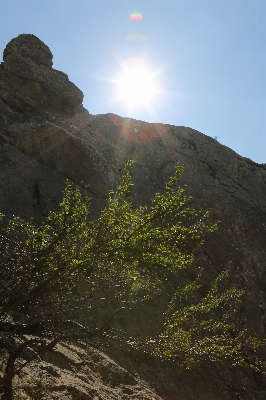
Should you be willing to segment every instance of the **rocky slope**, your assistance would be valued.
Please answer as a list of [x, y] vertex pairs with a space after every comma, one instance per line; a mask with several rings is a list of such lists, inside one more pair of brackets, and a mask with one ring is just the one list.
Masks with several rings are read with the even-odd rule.
[[[122, 166], [130, 155], [136, 162], [133, 169], [134, 197], [136, 204], [148, 202], [152, 195], [163, 188], [177, 161], [181, 161], [186, 166], [182, 181], [187, 184], [187, 192], [194, 197], [194, 203], [204, 209], [213, 209], [213, 217], [221, 221], [219, 230], [207, 239], [199, 256], [199, 263], [205, 266], [205, 279], [210, 280], [224, 269], [231, 269], [231, 282], [237, 282], [246, 288], [247, 295], [239, 316], [238, 323], [264, 338], [266, 331], [266, 164], [260, 165], [240, 156], [214, 139], [189, 128], [160, 124], [151, 124], [110, 114], [92, 116], [82, 105], [83, 93], [69, 81], [67, 75], [52, 68], [52, 55], [48, 47], [35, 36], [23, 34], [12, 40], [6, 47], [0, 69], [0, 212], [7, 216], [16, 215], [41, 221], [50, 209], [55, 209], [60, 200], [66, 179], [70, 179], [82, 188], [89, 185], [89, 192], [92, 198], [92, 211], [95, 216], [105, 203], [105, 196], [118, 182]], [[80, 399], [264, 399], [266, 395], [266, 381], [261, 374], [234, 368], [228, 365], [201, 365], [188, 373], [172, 363], [147, 358], [143, 359], [125, 354], [108, 355], [95, 350], [59, 345], [56, 354], [48, 354], [32, 366], [25, 369], [17, 385], [21, 386], [19, 398], [35, 398], [29, 388], [29, 381], [35, 387], [34, 391], [42, 391], [42, 398]]]

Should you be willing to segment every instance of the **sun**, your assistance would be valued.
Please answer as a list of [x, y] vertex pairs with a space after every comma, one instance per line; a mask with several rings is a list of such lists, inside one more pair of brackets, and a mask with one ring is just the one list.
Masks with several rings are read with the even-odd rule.
[[121, 75], [117, 81], [119, 89], [119, 93], [118, 95], [121, 100], [126, 103], [129, 108], [133, 108], [145, 106], [148, 107], [152, 102], [156, 92], [156, 87], [154, 74], [150, 71], [143, 61], [138, 59], [132, 59], [123, 65]]

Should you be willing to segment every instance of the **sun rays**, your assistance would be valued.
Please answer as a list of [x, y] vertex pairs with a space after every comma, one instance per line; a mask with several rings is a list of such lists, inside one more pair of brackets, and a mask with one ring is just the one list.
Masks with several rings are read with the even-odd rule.
[[163, 71], [159, 68], [151, 68], [143, 59], [134, 57], [126, 61], [120, 61], [118, 69], [114, 77], [107, 78], [103, 79], [113, 84], [113, 96], [109, 100], [109, 105], [111, 106], [116, 104], [123, 108], [127, 112], [128, 116], [133, 116], [134, 113], [142, 111], [147, 112], [151, 115], [156, 115], [156, 109], [161, 99], [159, 98], [166, 93], [161, 89], [160, 76]]
[[121, 75], [118, 79], [118, 95], [127, 105], [131, 109], [142, 106], [148, 107], [152, 102], [152, 100], [156, 93], [156, 84], [154, 75], [147, 67], [144, 62], [138, 59], [132, 59], [123, 65], [123, 69]]

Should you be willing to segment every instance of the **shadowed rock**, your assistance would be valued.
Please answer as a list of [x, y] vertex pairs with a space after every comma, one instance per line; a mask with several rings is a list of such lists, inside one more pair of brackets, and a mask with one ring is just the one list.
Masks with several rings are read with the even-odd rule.
[[7, 45], [4, 51], [3, 56], [3, 60], [6, 61], [10, 55], [15, 55], [30, 59], [36, 63], [44, 65], [48, 67], [52, 68], [52, 60], [53, 56], [48, 46], [46, 45], [39, 39], [35, 36], [31, 34], [22, 34], [17, 37], [11, 40]]
[[3, 58], [4, 62], [1, 64], [0, 75], [0, 114], [6, 114], [7, 119], [23, 119], [23, 113], [25, 118], [25, 116], [37, 109], [51, 110], [65, 112], [70, 112], [74, 109], [82, 104], [83, 94], [72, 82], [70, 82], [67, 75], [52, 68], [52, 54], [49, 48], [39, 39], [33, 35], [27, 34], [22, 34], [12, 40], [5, 48]]
[[[6, 46], [0, 72], [0, 211], [8, 217], [15, 215], [28, 218], [32, 216], [39, 222], [47, 215], [48, 210], [55, 210], [60, 201], [66, 178], [73, 181], [83, 189], [89, 184], [89, 194], [92, 199], [92, 216], [104, 206], [104, 200], [108, 190], [113, 189], [118, 181], [124, 163], [130, 155], [136, 162], [132, 170], [134, 186], [133, 199], [135, 204], [147, 203], [156, 192], [163, 190], [165, 182], [173, 174], [176, 162], [181, 161], [186, 166], [182, 181], [187, 184], [187, 193], [194, 197], [194, 205], [202, 209], [213, 209], [213, 219], [220, 219], [219, 230], [207, 239], [198, 255], [198, 263], [206, 268], [204, 278], [208, 283], [215, 278], [219, 271], [230, 269], [230, 284], [239, 284], [246, 289], [246, 296], [242, 309], [236, 317], [236, 323], [263, 338], [266, 332], [266, 167], [243, 157], [209, 137], [193, 129], [160, 124], [151, 124], [110, 114], [93, 116], [81, 106], [83, 94], [68, 78], [66, 74], [52, 69], [52, 55], [48, 47], [34, 35], [19, 35]], [[127, 368], [138, 372], [142, 378], [151, 383], [156, 380], [157, 394], [163, 399], [227, 399], [260, 400], [265, 399], [265, 380], [260, 374], [233, 368], [228, 364], [224, 366], [203, 365], [191, 372], [183, 372], [171, 363], [167, 367], [158, 360], [145, 367], [120, 354], [116, 361]], [[117, 397], [115, 390], [112, 395], [108, 392], [107, 398], [153, 398], [130, 394]], [[142, 321], [144, 329], [148, 323], [146, 316]], [[135, 390], [133, 384], [128, 390]]]

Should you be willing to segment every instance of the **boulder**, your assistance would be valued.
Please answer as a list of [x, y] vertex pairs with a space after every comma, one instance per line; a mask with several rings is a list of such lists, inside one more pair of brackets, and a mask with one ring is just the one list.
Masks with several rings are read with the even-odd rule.
[[33, 112], [39, 109], [52, 110], [62, 112], [70, 112], [82, 104], [83, 98], [83, 94], [68, 78], [66, 74], [52, 68], [52, 55], [50, 49], [39, 39], [33, 35], [27, 34], [22, 34], [12, 40], [5, 48], [3, 58], [4, 62], [1, 64], [0, 73], [0, 113], [3, 119], [22, 119], [28, 116], [29, 112]]

